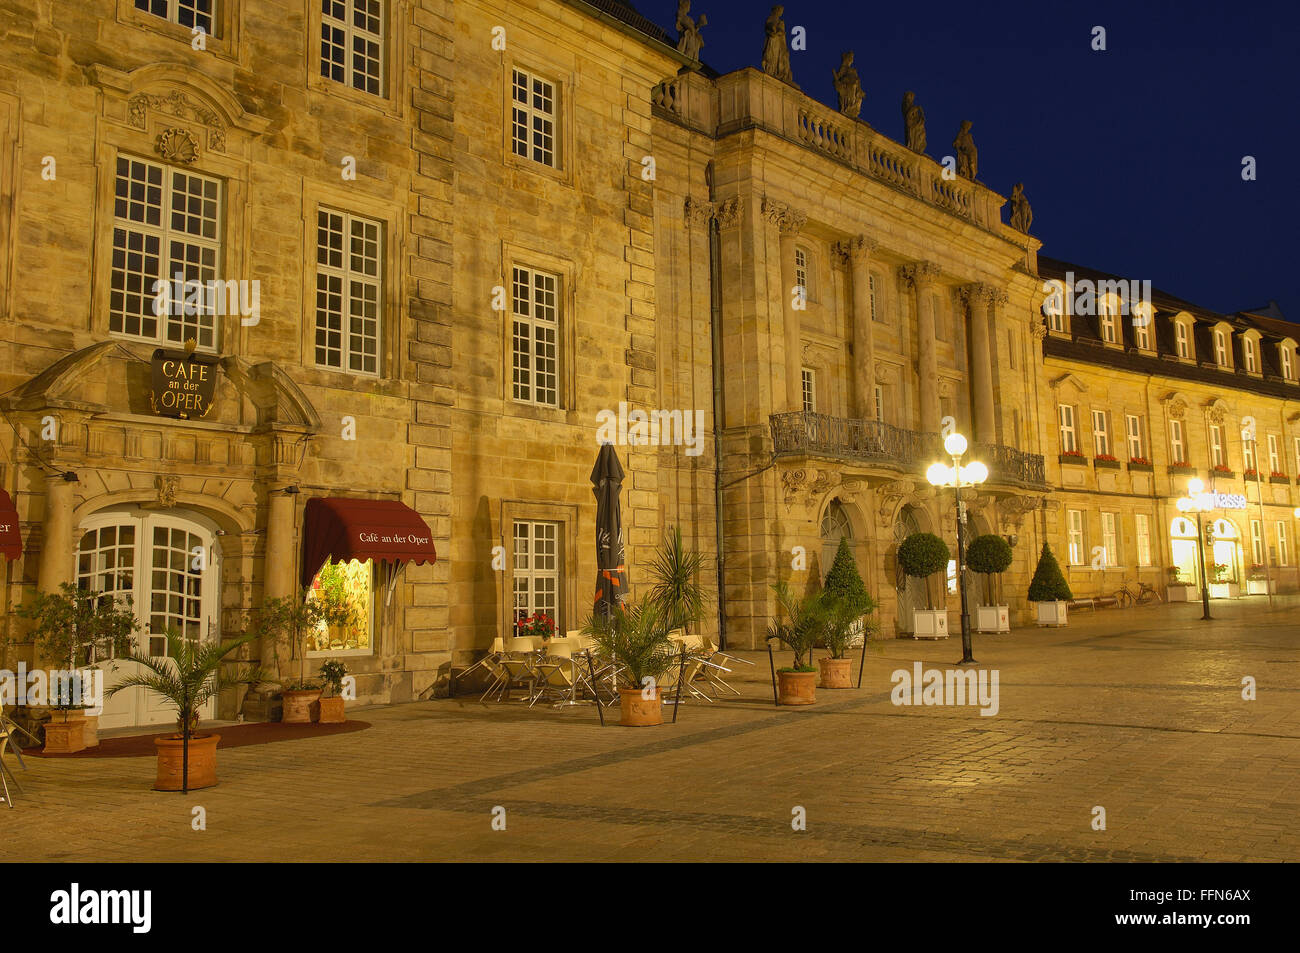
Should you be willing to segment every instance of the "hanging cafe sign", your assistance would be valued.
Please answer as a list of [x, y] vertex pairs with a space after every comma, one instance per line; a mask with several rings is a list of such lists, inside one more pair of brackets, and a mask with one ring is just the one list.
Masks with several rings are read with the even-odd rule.
[[161, 348], [154, 351], [152, 358], [152, 384], [150, 392], [150, 405], [156, 415], [184, 419], [202, 419], [210, 412], [215, 394], [216, 380], [216, 359], [196, 356], [191, 345], [185, 352], [169, 351]]

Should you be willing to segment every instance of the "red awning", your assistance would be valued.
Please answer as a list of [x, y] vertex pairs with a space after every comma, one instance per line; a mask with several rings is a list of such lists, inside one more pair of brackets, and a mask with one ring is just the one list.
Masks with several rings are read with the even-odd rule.
[[341, 498], [313, 498], [307, 502], [304, 516], [301, 584], [306, 589], [326, 561], [374, 560], [399, 566], [405, 562], [432, 563], [436, 558], [431, 531], [419, 514], [400, 501]]
[[0, 554], [12, 561], [20, 558], [22, 554], [22, 545], [18, 514], [15, 506], [7, 491], [0, 490]]

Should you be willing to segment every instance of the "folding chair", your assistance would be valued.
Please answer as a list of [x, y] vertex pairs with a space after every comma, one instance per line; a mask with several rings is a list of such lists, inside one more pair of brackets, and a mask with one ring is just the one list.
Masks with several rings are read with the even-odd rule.
[[12, 742], [15, 733], [26, 735], [34, 744], [38, 741], [36, 737], [3, 714], [4, 709], [0, 708], [0, 784], [4, 790], [4, 802], [12, 809], [14, 804], [8, 781], [12, 780], [16, 789], [21, 793], [22, 789], [16, 778], [4, 762], [5, 751], [11, 747], [20, 767], [25, 771], [26, 767], [21, 756], [20, 748]]

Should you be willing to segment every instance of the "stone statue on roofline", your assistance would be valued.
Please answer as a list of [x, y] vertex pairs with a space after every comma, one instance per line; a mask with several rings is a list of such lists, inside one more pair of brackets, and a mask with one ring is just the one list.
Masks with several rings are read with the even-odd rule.
[[833, 71], [834, 83], [839, 98], [839, 111], [850, 118], [858, 118], [864, 96], [858, 73], [853, 66], [854, 54], [851, 50], [843, 53], [840, 67]]
[[1023, 183], [1017, 183], [1014, 187], [1010, 202], [1011, 209], [1010, 216], [1010, 225], [1015, 229], [1027, 234], [1033, 218], [1031, 207], [1024, 194]]
[[764, 72], [779, 80], [793, 83], [786, 34], [786, 29], [783, 18], [784, 6], [778, 5], [773, 7], [765, 23], [766, 37], [761, 65]]
[[902, 103], [902, 108], [905, 130], [905, 144], [910, 150], [925, 155], [926, 145], [925, 114], [921, 106], [916, 103], [913, 91], [906, 91]]
[[957, 169], [958, 175], [974, 181], [977, 174], [978, 154], [970, 131], [972, 126], [971, 121], [963, 121], [953, 144], [956, 155]]
[[698, 62], [700, 58], [700, 51], [704, 43], [701, 32], [702, 28], [708, 25], [706, 15], [701, 14], [697, 23], [689, 14], [691, 4], [689, 0], [678, 0], [678, 8], [676, 25], [679, 35], [677, 50], [693, 60]]

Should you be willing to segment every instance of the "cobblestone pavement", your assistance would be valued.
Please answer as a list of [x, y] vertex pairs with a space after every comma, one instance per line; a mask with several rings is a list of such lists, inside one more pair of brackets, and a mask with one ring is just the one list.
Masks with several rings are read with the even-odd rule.
[[[980, 667], [999, 671], [1000, 710], [987, 718], [975, 707], [894, 706], [890, 674], [915, 662], [946, 669], [960, 656], [960, 641], [872, 643], [862, 690], [820, 691], [814, 708], [774, 710], [765, 653], [736, 680], [745, 697], [710, 705], [683, 706], [678, 724], [649, 729], [601, 728], [590, 706], [556, 711], [458, 698], [352, 712], [374, 727], [358, 733], [220, 751], [219, 786], [185, 796], [151, 792], [153, 758], [29, 760], [16, 810], [0, 809], [0, 860], [106, 861], [479, 860], [1136, 860], [1300, 860], [1300, 597], [1288, 596], [1271, 611], [1262, 597], [1212, 604], [1217, 621], [1201, 622], [1199, 604], [1076, 612], [1064, 629], [1025, 628], [1003, 636], [975, 636]], [[1242, 700], [1242, 678], [1258, 682], [1257, 700]], [[806, 809], [807, 831], [791, 830], [794, 808]], [[206, 809], [206, 832], [190, 827], [195, 806]], [[506, 830], [492, 830], [492, 810], [505, 808]], [[1106, 811], [1106, 830], [1093, 830], [1093, 810]]]

